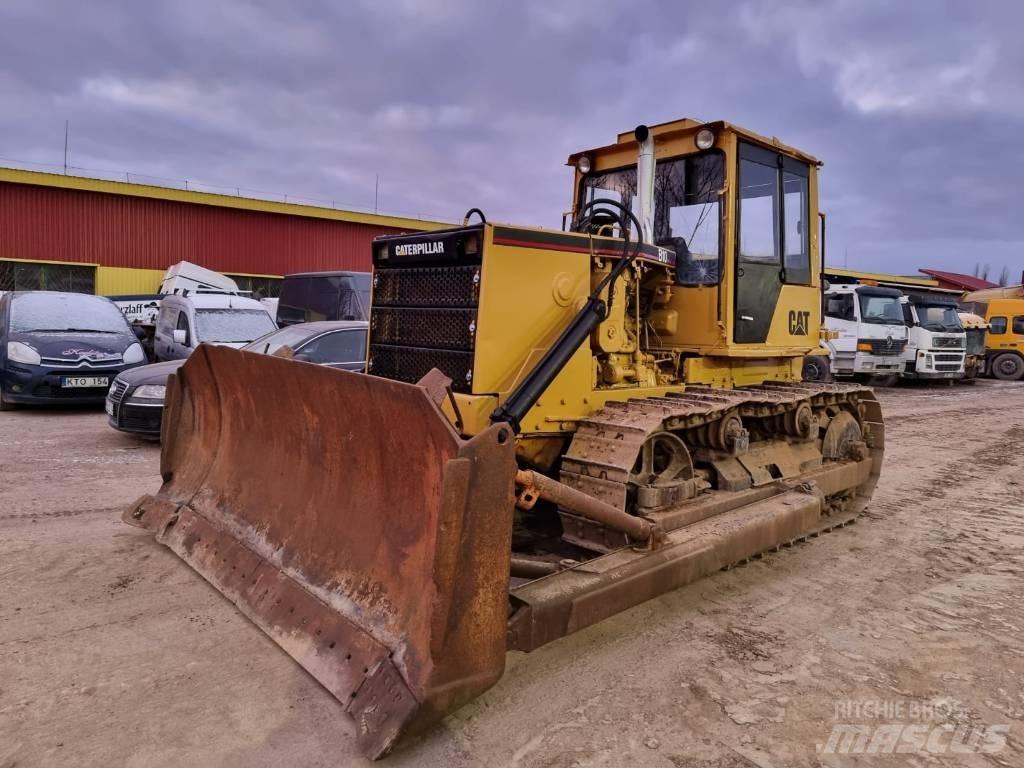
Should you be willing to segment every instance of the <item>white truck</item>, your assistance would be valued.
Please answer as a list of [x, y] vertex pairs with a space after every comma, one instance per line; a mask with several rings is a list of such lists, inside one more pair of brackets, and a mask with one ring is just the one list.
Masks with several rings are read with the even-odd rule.
[[900, 300], [902, 295], [899, 290], [871, 285], [838, 284], [829, 286], [824, 295], [824, 326], [835, 337], [826, 341], [830, 372], [833, 377], [865, 377], [878, 384], [893, 384], [904, 369], [903, 353], [908, 341], [908, 329], [904, 321]]
[[952, 380], [961, 379], [965, 377], [966, 335], [959, 318], [957, 301], [953, 298], [932, 294], [908, 294], [902, 300], [904, 318], [909, 330], [909, 340], [903, 355], [906, 365], [903, 376], [909, 379], [936, 380]]

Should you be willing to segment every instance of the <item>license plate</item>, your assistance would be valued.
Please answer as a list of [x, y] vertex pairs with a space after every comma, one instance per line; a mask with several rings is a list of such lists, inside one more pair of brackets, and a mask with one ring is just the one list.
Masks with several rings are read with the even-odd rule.
[[62, 377], [61, 386], [65, 388], [88, 388], [107, 387], [109, 383], [109, 377], [100, 377], [95, 376], [91, 377]]
[[114, 417], [114, 405], [110, 399], [105, 399], [105, 410], [108, 416]]

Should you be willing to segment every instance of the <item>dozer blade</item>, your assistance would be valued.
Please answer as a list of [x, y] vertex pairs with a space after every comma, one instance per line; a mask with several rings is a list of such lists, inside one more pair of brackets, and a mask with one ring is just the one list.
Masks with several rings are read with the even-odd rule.
[[504, 669], [515, 464], [513, 435], [499, 424], [467, 441], [461, 440], [422, 387], [273, 357], [202, 345], [168, 383], [161, 461], [163, 484], [156, 496], [143, 496], [124, 516], [125, 521], [148, 529], [237, 606], [339, 700], [355, 721], [359, 746], [371, 758], [381, 757], [402, 736], [436, 721], [489, 688]]

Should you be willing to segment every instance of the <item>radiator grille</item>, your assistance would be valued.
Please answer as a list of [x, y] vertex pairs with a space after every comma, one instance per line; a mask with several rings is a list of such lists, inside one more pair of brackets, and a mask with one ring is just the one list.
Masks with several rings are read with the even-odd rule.
[[373, 306], [426, 307], [477, 307], [479, 294], [480, 268], [476, 265], [461, 266], [388, 268], [377, 269], [374, 273], [373, 284]]
[[904, 351], [907, 343], [906, 339], [859, 339], [859, 343], [867, 343], [871, 345], [871, 350], [872, 354], [885, 356], [898, 355]]
[[410, 383], [417, 382], [434, 367], [452, 379], [452, 390], [459, 392], [472, 392], [472, 373], [480, 280], [480, 264], [462, 264], [441, 266], [411, 266], [376, 268], [373, 280], [373, 296], [370, 320], [370, 346], [368, 372], [373, 375]]
[[439, 369], [452, 380], [452, 390], [459, 392], [469, 392], [471, 388], [473, 353], [469, 351], [462, 351], [382, 345], [373, 345], [369, 366], [369, 374], [414, 384], [433, 368]]
[[128, 384], [122, 380], [116, 378], [109, 391], [109, 398], [114, 402], [118, 403], [123, 399], [124, 395], [128, 388]]
[[964, 359], [962, 354], [939, 353], [934, 355], [935, 362], [952, 362], [959, 363]]
[[934, 339], [934, 348], [953, 348], [962, 349], [964, 346], [964, 339], [959, 337], [938, 337]]
[[455, 350], [472, 350], [475, 330], [476, 308], [440, 309], [381, 307], [373, 310], [371, 324], [374, 340], [377, 344], [400, 345]]

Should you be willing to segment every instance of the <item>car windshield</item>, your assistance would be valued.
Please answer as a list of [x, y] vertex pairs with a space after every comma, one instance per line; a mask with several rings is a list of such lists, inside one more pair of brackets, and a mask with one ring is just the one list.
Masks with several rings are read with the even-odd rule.
[[271, 354], [286, 346], [294, 349], [317, 332], [301, 325], [294, 325], [285, 327], [265, 335], [245, 346], [242, 350], [260, 353]]
[[898, 296], [859, 295], [861, 318], [863, 323], [904, 325], [903, 315]]
[[119, 308], [107, 299], [86, 294], [62, 293], [27, 293], [14, 296], [11, 308], [11, 330], [25, 332], [88, 332], [118, 334], [130, 333], [131, 329]]
[[263, 310], [225, 309], [196, 309], [197, 334], [199, 341], [217, 343], [240, 343], [249, 342], [273, 330], [275, 326], [269, 314]]
[[939, 305], [915, 304], [919, 325], [928, 330], [942, 332], [958, 332], [963, 330], [955, 307], [950, 305]]

